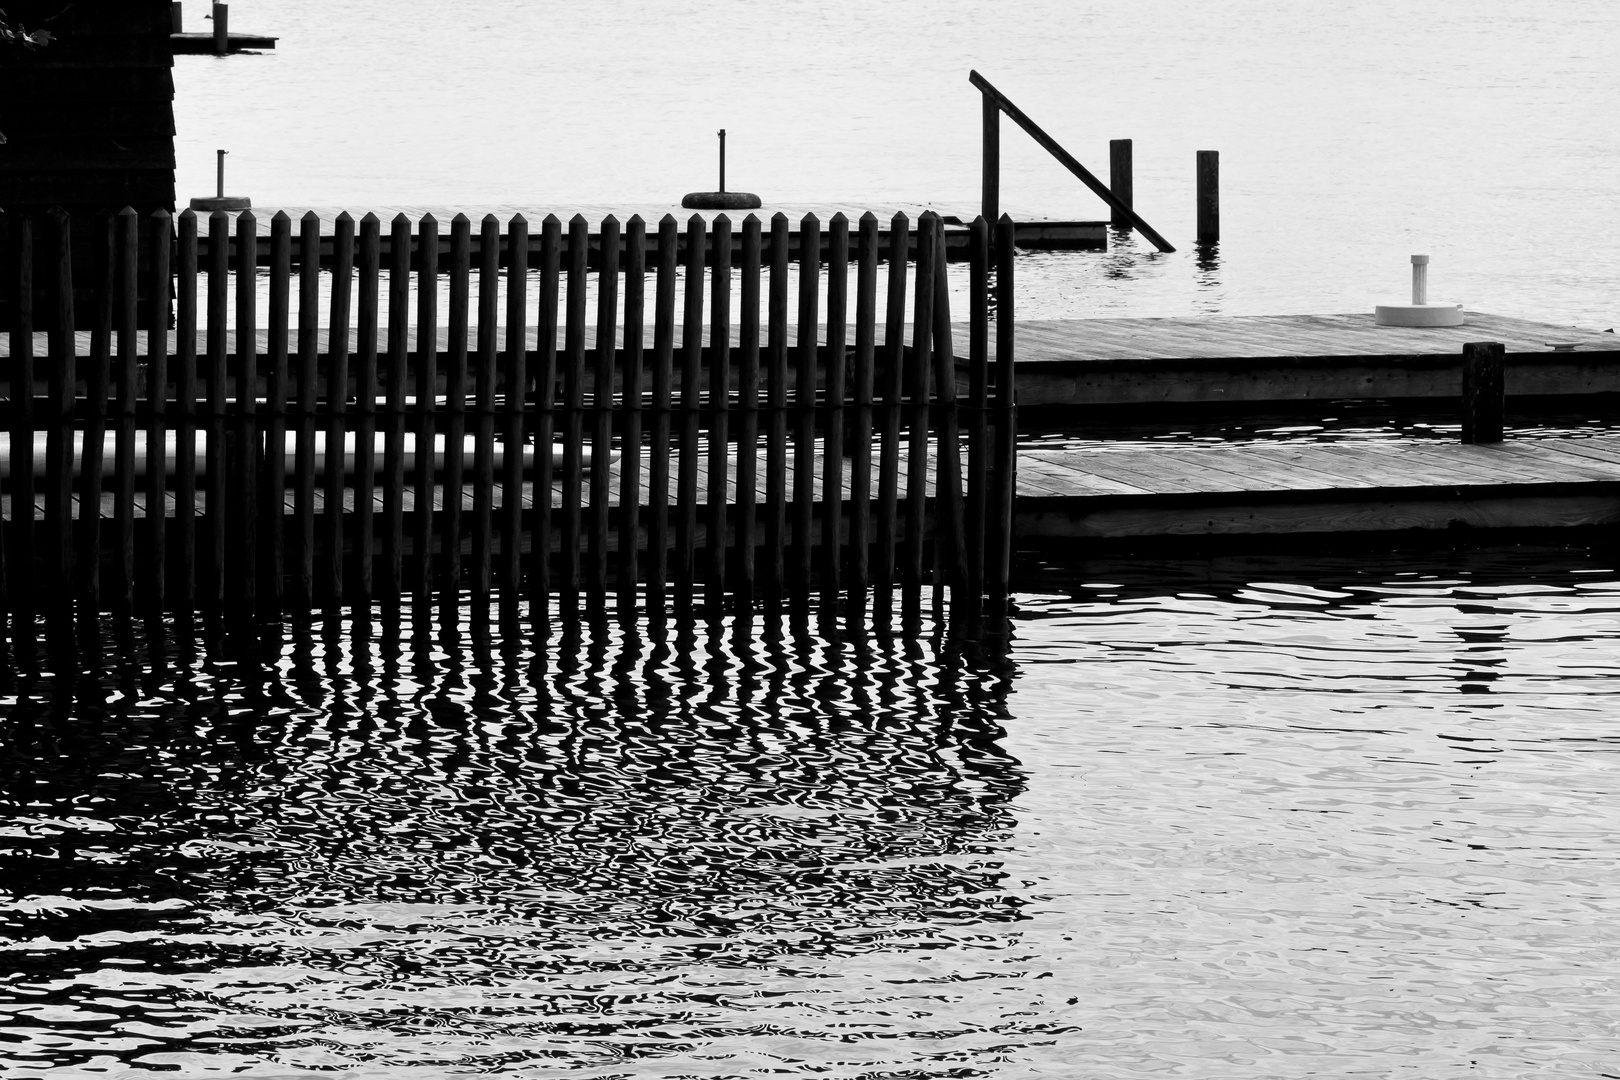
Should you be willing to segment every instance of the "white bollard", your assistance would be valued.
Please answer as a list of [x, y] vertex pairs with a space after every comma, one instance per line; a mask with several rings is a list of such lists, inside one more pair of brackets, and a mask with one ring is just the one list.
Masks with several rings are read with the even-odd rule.
[[1427, 272], [1430, 259], [1429, 255], [1411, 255], [1412, 273], [1411, 304], [1375, 304], [1375, 324], [1382, 326], [1429, 327], [1460, 326], [1465, 322], [1462, 305], [1454, 303], [1429, 303], [1427, 293]]

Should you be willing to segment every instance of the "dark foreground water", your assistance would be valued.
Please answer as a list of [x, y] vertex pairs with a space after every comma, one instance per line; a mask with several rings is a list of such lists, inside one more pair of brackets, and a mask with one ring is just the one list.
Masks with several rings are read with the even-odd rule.
[[256, 645], [207, 633], [106, 640], [100, 662], [36, 656], [1, 698], [0, 1076], [509, 1077], [1487, 1077], [1620, 1075], [1620, 680], [1620, 576], [1612, 551], [1544, 549], [1049, 565], [1032, 560], [1008, 649], [844, 633], [811, 617], [667, 628], [586, 623], [538, 640], [529, 626], [501, 634], [462, 613], [448, 625], [374, 618], [290, 627]]

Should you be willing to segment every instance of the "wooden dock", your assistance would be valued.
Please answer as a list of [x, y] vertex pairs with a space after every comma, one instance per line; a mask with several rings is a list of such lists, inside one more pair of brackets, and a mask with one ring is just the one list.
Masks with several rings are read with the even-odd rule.
[[[213, 55], [218, 53], [214, 33], [171, 33], [170, 38], [175, 55]], [[228, 33], [226, 52], [231, 53], [259, 50], [274, 50], [278, 39], [273, 36], [233, 33]]]
[[1510, 440], [1482, 446], [1446, 442], [1370, 440], [1324, 444], [1266, 442], [1111, 450], [1021, 450], [1018, 459], [1017, 537], [1021, 543], [1066, 539], [1128, 540], [1249, 536], [1253, 541], [1341, 533], [1397, 535], [1460, 529], [1537, 529], [1620, 524], [1620, 437]]
[[1377, 327], [1370, 311], [1361, 314], [1185, 318], [1018, 321], [1019, 405], [1024, 408], [1107, 406], [1221, 406], [1373, 399], [1454, 400], [1460, 391], [1462, 344], [1474, 341], [1500, 341], [1506, 348], [1506, 393], [1511, 397], [1571, 397], [1620, 392], [1620, 335], [1469, 311], [1465, 325], [1452, 328]]

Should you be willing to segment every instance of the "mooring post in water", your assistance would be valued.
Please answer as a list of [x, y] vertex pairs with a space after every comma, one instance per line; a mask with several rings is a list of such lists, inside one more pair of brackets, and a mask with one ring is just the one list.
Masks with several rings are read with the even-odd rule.
[[[1133, 203], [1133, 141], [1127, 138], [1110, 140], [1110, 189], [1122, 205], [1112, 207], [1110, 224], [1117, 228], [1130, 228], [1132, 223], [1122, 207], [1131, 207]], [[987, 223], [997, 219], [987, 212], [985, 219]]]
[[1497, 443], [1503, 440], [1505, 404], [1504, 397], [1504, 344], [1497, 342], [1470, 342], [1463, 346], [1462, 397], [1462, 422], [1461, 441], [1465, 444]]
[[179, 33], [183, 32], [183, 5], [181, 0], [172, 0], [170, 9], [171, 15], [171, 33]]
[[1220, 238], [1219, 188], [1219, 152], [1211, 150], [1197, 151], [1196, 160], [1197, 242], [1201, 244], [1216, 244]]

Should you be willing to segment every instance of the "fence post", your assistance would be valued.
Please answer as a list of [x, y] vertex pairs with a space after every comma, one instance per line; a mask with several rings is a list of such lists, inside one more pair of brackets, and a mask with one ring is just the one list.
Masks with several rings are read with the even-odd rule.
[[[73, 409], [76, 392], [76, 352], [71, 255], [71, 222], [64, 210], [51, 211], [48, 254], [53, 275], [55, 309], [49, 335], [50, 377], [45, 492], [46, 516], [45, 545], [47, 553], [47, 582], [58, 600], [72, 596], [73, 570], [72, 484], [73, 476]], [[51, 606], [55, 631], [63, 630], [71, 614], [71, 607], [60, 603]]]
[[1014, 514], [1016, 487], [1016, 451], [1017, 429], [1014, 371], [1015, 352], [1014, 261], [1011, 241], [1014, 229], [1011, 219], [1004, 216], [996, 225], [997, 241], [995, 250], [997, 301], [996, 321], [995, 394], [995, 500], [991, 510], [990, 530], [993, 536], [987, 567], [988, 586], [996, 614], [1004, 612], [1009, 591], [1010, 567], [1014, 536]]
[[17, 215], [7, 240], [8, 280], [16, 286], [11, 333], [11, 389], [13, 410], [11, 432], [11, 474], [13, 511], [8, 594], [19, 638], [26, 636], [22, 631], [34, 609], [34, 559], [35, 549], [34, 502], [35, 369], [33, 348], [33, 220]]
[[145, 488], [147, 519], [149, 579], [143, 602], [152, 613], [162, 612], [165, 600], [166, 544], [166, 445], [169, 428], [167, 412], [168, 360], [169, 345], [167, 324], [169, 307], [172, 219], [167, 209], [160, 209], [151, 216], [151, 291], [149, 296], [146, 392], [149, 408], [146, 439], [148, 464]]
[[999, 215], [1000, 109], [998, 102], [989, 94], [981, 92], [983, 144], [982, 153], [982, 213], [986, 220], [995, 221]]
[[1505, 404], [1504, 399], [1504, 344], [1497, 342], [1473, 342], [1464, 344], [1462, 371], [1462, 423], [1461, 442], [1465, 444], [1501, 443], [1503, 437]]
[[[1110, 190], [1125, 207], [1133, 207], [1133, 141], [1127, 138], [1110, 140]], [[1119, 206], [1111, 207], [1111, 225], [1120, 228], [1130, 228], [1132, 223], [1126, 213]], [[985, 222], [994, 222], [996, 218], [986, 213]]]
[[1220, 237], [1219, 186], [1219, 151], [1203, 150], [1196, 153], [1197, 193], [1197, 242], [1201, 244], [1217, 243]]

